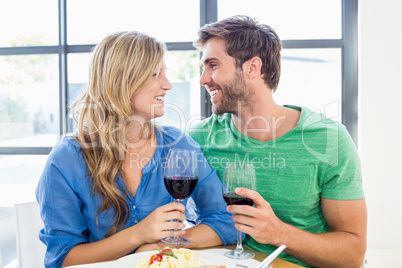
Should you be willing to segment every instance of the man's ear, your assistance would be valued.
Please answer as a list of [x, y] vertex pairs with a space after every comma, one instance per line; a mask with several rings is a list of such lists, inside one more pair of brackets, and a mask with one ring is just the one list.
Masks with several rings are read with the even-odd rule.
[[258, 57], [254, 57], [247, 61], [248, 65], [248, 70], [247, 74], [249, 78], [261, 77], [261, 72], [262, 62], [260, 58]]

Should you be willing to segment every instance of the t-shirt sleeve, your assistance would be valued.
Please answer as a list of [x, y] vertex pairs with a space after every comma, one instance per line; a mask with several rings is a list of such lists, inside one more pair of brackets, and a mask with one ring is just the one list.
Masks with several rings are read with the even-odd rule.
[[70, 148], [64, 143], [55, 147], [49, 156], [43, 172], [40, 178], [36, 191], [36, 197], [40, 207], [42, 219], [44, 223], [44, 228], [40, 231], [39, 236], [40, 240], [46, 245], [45, 264], [46, 267], [61, 267], [63, 261], [68, 252], [76, 245], [88, 242], [84, 232], [87, 229], [86, 222], [81, 212], [82, 205], [83, 203], [77, 195], [74, 189], [74, 177], [78, 175], [76, 171], [80, 169], [80, 160], [77, 155], [75, 148]]
[[[198, 148], [199, 171], [199, 181], [195, 191], [192, 197], [196, 206], [195, 209], [201, 220], [196, 223], [202, 223], [207, 225], [213, 229], [218, 234], [225, 245], [236, 243], [236, 237], [237, 231], [234, 226], [234, 223], [232, 219], [232, 214], [226, 211], [227, 206], [223, 198], [222, 191], [222, 184], [217, 175], [215, 170], [210, 167], [202, 152]], [[189, 219], [190, 221], [194, 221], [194, 219]]]
[[354, 143], [346, 129], [343, 125], [339, 125], [336, 131], [337, 138], [333, 144], [331, 155], [327, 164], [325, 172], [323, 176], [322, 194], [321, 195], [323, 198], [340, 200], [352, 200], [364, 198], [364, 193], [362, 183], [361, 165], [358, 153]]

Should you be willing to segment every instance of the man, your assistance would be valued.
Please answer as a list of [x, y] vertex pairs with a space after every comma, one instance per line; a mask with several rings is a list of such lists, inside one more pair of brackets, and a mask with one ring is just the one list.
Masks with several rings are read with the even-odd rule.
[[229, 161], [252, 162], [255, 167], [257, 176], [257, 191], [238, 188], [235, 193], [253, 199], [255, 207], [235, 205], [228, 206], [228, 211], [234, 213], [233, 218], [237, 229], [247, 234], [244, 245], [252, 249], [269, 254], [279, 246], [283, 244], [287, 245], [286, 254], [279, 257], [306, 267], [358, 267], [363, 263], [366, 246], [367, 211], [363, 193], [359, 158], [354, 144], [344, 126], [308, 109], [295, 106], [281, 106], [275, 103], [272, 95], [279, 83], [281, 41], [273, 29], [245, 16], [236, 16], [206, 25], [199, 30], [199, 39], [193, 44], [202, 51], [201, 64], [203, 71], [200, 81], [211, 95], [214, 115], [189, 128], [190, 135], [199, 143], [211, 166], [216, 169], [222, 180], [225, 163]]

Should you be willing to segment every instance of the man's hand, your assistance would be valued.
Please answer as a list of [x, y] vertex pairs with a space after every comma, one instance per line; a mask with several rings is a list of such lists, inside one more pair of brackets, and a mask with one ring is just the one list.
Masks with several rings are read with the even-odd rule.
[[257, 192], [242, 188], [237, 188], [235, 192], [239, 195], [252, 199], [256, 207], [241, 205], [232, 205], [227, 207], [228, 211], [237, 214], [232, 217], [235, 222], [235, 226], [238, 230], [248, 234], [258, 242], [264, 244], [270, 244], [275, 246], [279, 246], [283, 244], [287, 246], [285, 251], [296, 258], [314, 267], [360, 267], [363, 261], [366, 247], [367, 211], [366, 204], [364, 199], [352, 200], [334, 200], [321, 198], [321, 202], [323, 214], [326, 221], [332, 231], [318, 234], [308, 232], [297, 228], [283, 222], [276, 216], [269, 203], [262, 198]]
[[254, 201], [255, 207], [243, 205], [232, 205], [228, 206], [227, 210], [232, 213], [237, 213], [231, 217], [236, 222], [235, 227], [240, 231], [250, 235], [258, 242], [262, 244], [269, 244], [277, 246], [280, 246], [282, 241], [277, 240], [282, 228], [285, 224], [276, 216], [269, 203], [263, 199], [258, 192], [243, 188], [237, 188], [235, 191], [236, 194], [252, 199]]

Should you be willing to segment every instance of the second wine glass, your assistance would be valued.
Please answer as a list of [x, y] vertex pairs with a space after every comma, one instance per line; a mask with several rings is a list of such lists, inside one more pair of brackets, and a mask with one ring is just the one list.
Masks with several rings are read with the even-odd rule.
[[[250, 199], [236, 194], [235, 189], [239, 187], [248, 189], [256, 191], [256, 177], [254, 168], [252, 164], [248, 163], [236, 162], [231, 163], [227, 163], [225, 169], [223, 180], [223, 196], [225, 201], [227, 205], [247, 205], [251, 206], [255, 203]], [[247, 251], [243, 249], [242, 242], [242, 233], [239, 231], [237, 231], [237, 242], [236, 249], [225, 253], [225, 256], [235, 259], [248, 259], [254, 257], [255, 255], [253, 252]]]
[[[166, 188], [169, 193], [176, 201], [180, 203], [192, 194], [195, 189], [198, 182], [198, 164], [196, 151], [180, 149], [170, 149], [166, 161], [164, 173], [164, 183]], [[191, 241], [179, 236], [174, 236], [172, 237], [163, 238], [162, 241], [169, 244], [180, 245], [185, 245], [191, 243]]]

